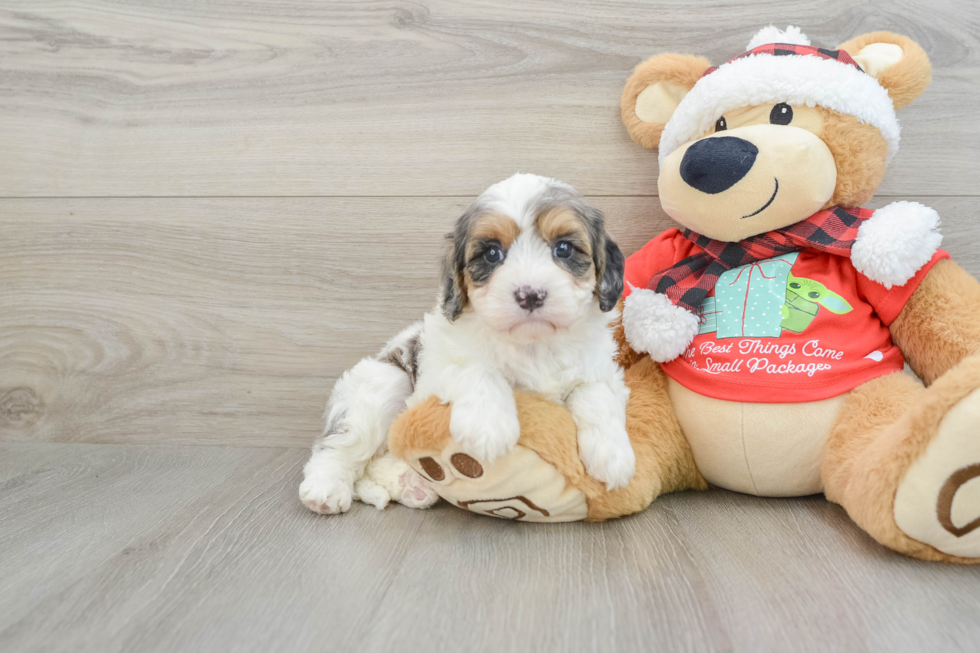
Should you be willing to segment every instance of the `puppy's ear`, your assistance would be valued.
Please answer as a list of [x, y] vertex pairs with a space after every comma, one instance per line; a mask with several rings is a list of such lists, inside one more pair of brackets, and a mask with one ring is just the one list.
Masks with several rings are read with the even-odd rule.
[[459, 317], [468, 302], [465, 281], [466, 251], [469, 234], [469, 226], [476, 212], [472, 206], [458, 219], [453, 232], [446, 234], [446, 250], [442, 267], [442, 282], [441, 309], [447, 320], [452, 323]]
[[599, 300], [600, 310], [606, 313], [614, 308], [622, 295], [624, 287], [624, 270], [625, 258], [618, 246], [607, 233], [603, 233], [604, 242], [602, 248], [602, 264], [596, 259], [597, 279], [596, 294]]
[[904, 107], [922, 94], [931, 81], [932, 68], [927, 55], [922, 47], [908, 37], [888, 32], [881, 31], [861, 35], [839, 46], [840, 50], [846, 51], [862, 68], [868, 74], [875, 78], [887, 91], [896, 109]]
[[705, 57], [667, 53], [655, 56], [637, 66], [624, 87], [621, 98], [621, 115], [632, 139], [646, 148], [657, 148], [664, 128], [681, 101], [711, 65]]

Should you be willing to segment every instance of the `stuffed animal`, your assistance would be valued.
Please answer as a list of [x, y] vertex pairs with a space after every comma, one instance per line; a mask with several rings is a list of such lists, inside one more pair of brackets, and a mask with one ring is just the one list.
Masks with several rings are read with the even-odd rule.
[[[980, 285], [941, 251], [938, 214], [915, 202], [896, 202], [875, 211], [861, 207], [871, 199], [900, 143], [895, 110], [917, 99], [931, 80], [931, 66], [923, 49], [906, 37], [880, 31], [856, 37], [834, 50], [814, 47], [799, 30], [767, 27], [750, 40], [748, 51], [717, 67], [698, 55], [660, 54], [637, 66], [622, 94], [622, 116], [631, 137], [643, 147], [659, 148], [659, 197], [665, 212], [680, 225], [657, 236], [627, 260], [619, 355], [631, 391], [626, 422], [637, 457], [637, 473], [629, 487], [610, 493], [584, 473], [575, 451], [574, 426], [563, 408], [517, 392], [522, 437], [512, 453], [490, 463], [477, 461], [456, 448], [448, 429], [450, 407], [432, 399], [399, 417], [391, 431], [391, 450], [430, 480], [441, 496], [466, 509], [519, 520], [599, 520], [641, 510], [661, 493], [711, 485], [760, 496], [800, 496], [822, 492], [882, 545], [918, 558], [966, 563], [980, 561]], [[905, 361], [921, 380], [903, 372]]]

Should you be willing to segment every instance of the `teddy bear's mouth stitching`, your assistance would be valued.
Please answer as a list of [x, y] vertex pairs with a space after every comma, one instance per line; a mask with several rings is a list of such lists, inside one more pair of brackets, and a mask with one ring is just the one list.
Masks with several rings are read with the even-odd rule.
[[775, 188], [773, 193], [769, 200], [759, 209], [752, 213], [744, 216], [739, 219], [744, 219], [752, 217], [760, 213], [765, 210], [768, 206], [772, 204], [778, 192], [778, 178], [774, 178], [775, 184]]

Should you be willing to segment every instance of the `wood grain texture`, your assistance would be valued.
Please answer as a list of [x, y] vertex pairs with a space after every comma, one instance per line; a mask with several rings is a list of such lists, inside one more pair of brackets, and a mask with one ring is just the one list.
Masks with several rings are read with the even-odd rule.
[[427, 512], [394, 506], [382, 513], [359, 504], [342, 517], [319, 517], [305, 510], [295, 497], [304, 451], [275, 449], [0, 443], [0, 649], [7, 651], [389, 651], [393, 650], [560, 651], [871, 651], [976, 650], [979, 569], [912, 561], [881, 548], [851, 523], [841, 509], [819, 498], [769, 500], [718, 491], [669, 495], [638, 516], [599, 524], [534, 525], [493, 520], [442, 504]]
[[[320, 431], [323, 406], [334, 378], [435, 305], [442, 236], [469, 201], [463, 198], [295, 199], [255, 198], [247, 199], [58, 199], [0, 201], [4, 234], [0, 252], [0, 440], [130, 443], [191, 443], [254, 446], [308, 446]], [[654, 198], [599, 197], [592, 200], [607, 213], [611, 232], [630, 253], [671, 224]], [[947, 247], [972, 274], [980, 273], [980, 239], [974, 226], [980, 219], [977, 202], [969, 198], [920, 198], [943, 215]], [[876, 198], [877, 206], [893, 198]]]
[[903, 146], [881, 190], [883, 194], [976, 194], [980, 128], [974, 109], [980, 102], [980, 3], [963, 0], [788, 0], [739, 3], [728, 1], [450, 0], [344, 2], [233, 0], [115, 0], [68, 3], [39, 0], [6, 0], [0, 16], [0, 196], [471, 195], [520, 169], [558, 177], [591, 194], [650, 195], [656, 192], [656, 157], [630, 142], [618, 116], [618, 98], [628, 73], [642, 60], [661, 51], [701, 52], [717, 63], [741, 53], [754, 31], [770, 22], [801, 25], [817, 44], [833, 47], [858, 34], [883, 28], [909, 35], [924, 46], [936, 67], [934, 82], [924, 97], [903, 112]]

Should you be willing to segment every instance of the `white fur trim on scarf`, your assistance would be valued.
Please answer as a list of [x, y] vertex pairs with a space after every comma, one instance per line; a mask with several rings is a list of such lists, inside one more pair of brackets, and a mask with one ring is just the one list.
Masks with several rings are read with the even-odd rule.
[[700, 79], [680, 103], [664, 129], [659, 146], [659, 162], [662, 167], [667, 156], [683, 144], [708, 131], [722, 115], [737, 108], [770, 103], [787, 103], [791, 105], [821, 106], [859, 119], [878, 128], [888, 145], [888, 161], [898, 152], [900, 129], [893, 104], [886, 90], [871, 76], [847, 64], [810, 55], [779, 56], [756, 54], [723, 64], [715, 71]]
[[776, 43], [780, 43], [809, 46], [811, 43], [808, 37], [803, 33], [799, 27], [792, 26], [788, 26], [786, 30], [780, 30], [771, 24], [759, 30], [753, 37], [747, 46], [745, 51], [749, 51], [759, 46]]
[[700, 326], [699, 318], [686, 309], [676, 306], [663, 294], [645, 288], [634, 288], [624, 303], [622, 323], [627, 341], [634, 350], [647, 353], [657, 362], [668, 362], [683, 354], [698, 333]]
[[851, 251], [851, 261], [857, 271], [886, 288], [904, 285], [931, 259], [941, 244], [942, 236], [939, 232], [940, 218], [935, 210], [916, 202], [899, 201], [878, 209], [859, 227], [857, 237]]

